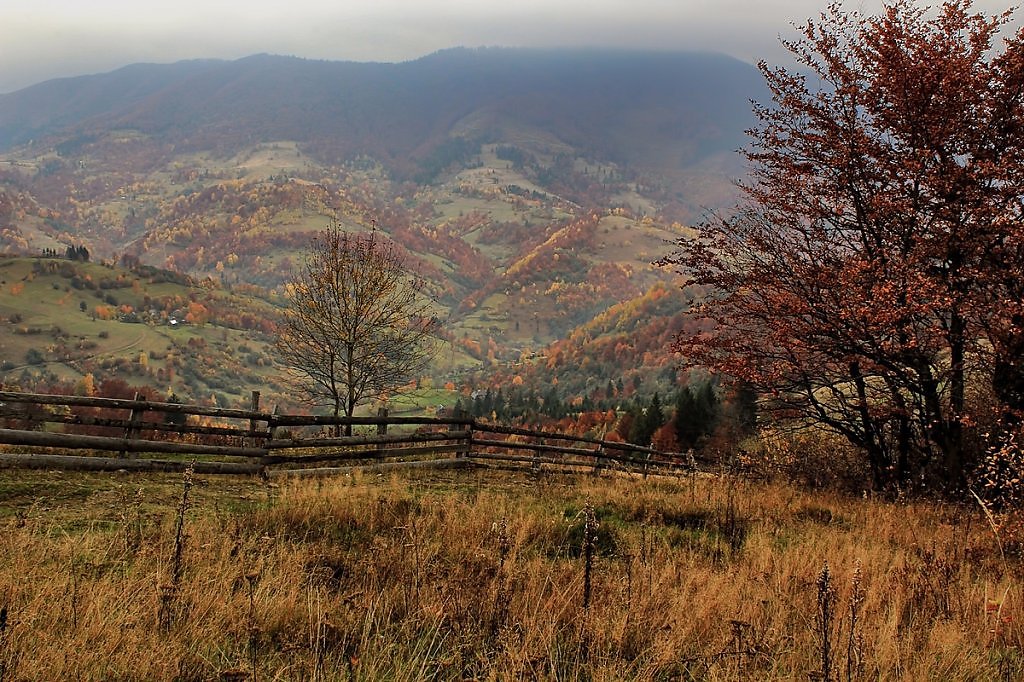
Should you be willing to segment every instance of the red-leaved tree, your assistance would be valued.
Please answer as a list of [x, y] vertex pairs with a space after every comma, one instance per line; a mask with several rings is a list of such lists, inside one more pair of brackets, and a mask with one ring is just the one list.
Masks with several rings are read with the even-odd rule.
[[800, 65], [797, 70], [760, 64], [774, 101], [754, 107], [759, 121], [746, 152], [752, 179], [741, 185], [745, 198], [733, 213], [706, 221], [700, 239], [681, 242], [668, 259], [691, 281], [718, 292], [696, 308], [705, 320], [701, 332], [679, 338], [678, 349], [692, 362], [748, 382], [766, 394], [770, 406], [797, 424], [816, 424], [840, 433], [865, 453], [877, 488], [919, 477], [954, 488], [962, 484], [974, 456], [975, 424], [989, 418], [977, 396], [994, 394], [1008, 412], [1020, 407], [1021, 361], [1024, 350], [1021, 293], [1024, 166], [1024, 32], [1006, 36], [1011, 13], [990, 16], [973, 12], [971, 0], [956, 0], [925, 10], [909, 0], [894, 0], [877, 17], [845, 12], [837, 3], [801, 28], [799, 39], [783, 42]]

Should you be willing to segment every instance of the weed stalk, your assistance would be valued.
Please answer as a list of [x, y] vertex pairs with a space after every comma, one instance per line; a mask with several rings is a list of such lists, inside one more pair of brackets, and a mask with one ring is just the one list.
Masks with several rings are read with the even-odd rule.
[[189, 503], [189, 493], [193, 484], [193, 480], [195, 460], [193, 460], [186, 469], [183, 475], [182, 494], [177, 508], [174, 550], [172, 557], [171, 579], [169, 583], [160, 586], [160, 603], [158, 617], [159, 623], [164, 630], [169, 629], [173, 621], [173, 607], [179, 588], [183, 567], [183, 555], [185, 535], [184, 530], [185, 518]]
[[831, 636], [835, 614], [836, 593], [832, 583], [832, 576], [827, 562], [825, 562], [816, 582], [817, 592], [816, 627], [819, 637], [820, 669], [816, 677], [822, 682], [831, 682], [832, 676], [833, 653]]
[[847, 643], [846, 678], [847, 682], [861, 678], [864, 671], [863, 648], [863, 636], [860, 630], [861, 610], [865, 597], [865, 593], [862, 583], [862, 570], [860, 560], [855, 563], [855, 568], [851, 583], [851, 591], [849, 603], [849, 615], [850, 619]]

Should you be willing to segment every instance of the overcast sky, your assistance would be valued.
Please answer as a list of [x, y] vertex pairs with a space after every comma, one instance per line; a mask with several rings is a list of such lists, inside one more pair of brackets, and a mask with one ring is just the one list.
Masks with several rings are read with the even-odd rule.
[[[193, 58], [238, 58], [260, 52], [320, 59], [367, 61], [404, 61], [454, 46], [602, 46], [719, 51], [747, 61], [784, 59], [777, 37], [794, 35], [790, 24], [818, 14], [828, 0], [245, 0], [0, 0], [0, 92], [9, 92], [47, 79], [108, 71], [134, 62], [169, 62]], [[975, 7], [992, 11], [1008, 8], [1010, 0], [978, 0]], [[854, 0], [846, 5], [873, 13], [881, 5], [880, 0]]]

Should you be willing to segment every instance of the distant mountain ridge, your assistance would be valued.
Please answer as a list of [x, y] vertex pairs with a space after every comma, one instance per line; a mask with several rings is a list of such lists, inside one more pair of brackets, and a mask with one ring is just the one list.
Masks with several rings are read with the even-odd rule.
[[298, 141], [323, 162], [333, 163], [362, 154], [373, 156], [399, 174], [415, 172], [415, 165], [469, 120], [474, 122], [467, 132], [500, 139], [503, 126], [538, 128], [576, 149], [639, 168], [686, 169], [743, 144], [742, 132], [750, 123], [748, 99], [764, 91], [756, 68], [723, 55], [574, 49], [550, 50], [498, 48], [455, 48], [399, 64], [318, 61], [260, 54], [234, 61], [198, 60], [163, 65], [135, 64], [106, 74], [54, 80], [0, 96], [0, 152], [32, 142], [51, 145], [120, 129], [135, 130], [175, 146], [175, 150], [218, 149], [228, 154], [254, 142], [285, 139]]

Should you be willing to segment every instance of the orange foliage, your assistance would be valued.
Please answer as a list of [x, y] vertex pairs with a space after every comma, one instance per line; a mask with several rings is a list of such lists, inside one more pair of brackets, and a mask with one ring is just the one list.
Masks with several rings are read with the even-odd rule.
[[680, 449], [676, 434], [674, 425], [670, 422], [662, 426], [655, 431], [652, 438], [652, 444], [655, 449], [665, 452], [678, 452]]

